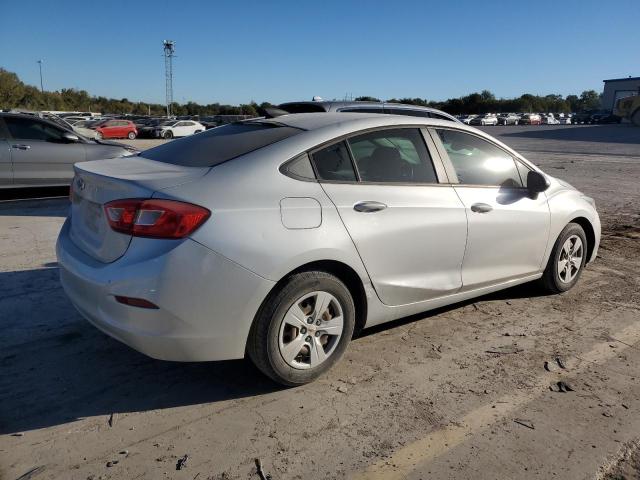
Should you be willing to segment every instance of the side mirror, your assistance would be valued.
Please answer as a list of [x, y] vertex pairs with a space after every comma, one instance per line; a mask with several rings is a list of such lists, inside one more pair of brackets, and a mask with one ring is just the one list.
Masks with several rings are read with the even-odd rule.
[[69, 132], [65, 132], [62, 136], [65, 140], [71, 143], [79, 142], [79, 138], [78, 136], [74, 134]]
[[531, 194], [535, 194], [543, 192], [549, 188], [550, 184], [546, 177], [540, 173], [536, 171], [529, 171], [527, 177], [527, 188]]

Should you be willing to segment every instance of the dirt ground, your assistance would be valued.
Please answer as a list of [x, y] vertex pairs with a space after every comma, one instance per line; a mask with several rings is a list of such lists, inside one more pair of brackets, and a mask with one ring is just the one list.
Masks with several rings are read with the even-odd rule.
[[0, 479], [13, 480], [34, 469], [33, 479], [259, 479], [254, 462], [259, 457], [265, 473], [276, 479], [357, 478], [389, 479], [640, 478], [638, 445], [640, 433], [640, 129], [625, 125], [605, 126], [487, 127], [488, 131], [515, 148], [552, 175], [563, 178], [596, 199], [603, 224], [602, 244], [597, 261], [586, 269], [576, 288], [562, 295], [546, 296], [534, 285], [526, 285], [368, 330], [352, 342], [343, 360], [317, 383], [284, 390], [263, 377], [248, 361], [184, 364], [151, 360], [97, 331], [76, 313], [60, 288], [55, 260], [54, 241], [67, 209], [67, 200], [4, 202], [0, 206]]

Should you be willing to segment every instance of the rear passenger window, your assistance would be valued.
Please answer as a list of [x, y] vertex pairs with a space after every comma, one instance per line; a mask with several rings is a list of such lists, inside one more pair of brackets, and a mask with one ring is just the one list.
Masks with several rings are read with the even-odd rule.
[[520, 176], [513, 157], [506, 152], [489, 142], [474, 135], [454, 130], [438, 129], [437, 131], [457, 175], [459, 183], [471, 185], [500, 186], [510, 188], [522, 187]]
[[348, 140], [360, 177], [361, 181], [381, 183], [437, 183], [437, 179], [431, 159], [419, 129], [389, 129], [369, 133], [352, 138]]
[[305, 153], [285, 164], [283, 170], [281, 167], [281, 172], [294, 178], [309, 180], [315, 180], [315, 175], [308, 155]]
[[356, 181], [356, 176], [348, 151], [343, 141], [315, 152], [312, 157], [319, 179], [333, 181]]

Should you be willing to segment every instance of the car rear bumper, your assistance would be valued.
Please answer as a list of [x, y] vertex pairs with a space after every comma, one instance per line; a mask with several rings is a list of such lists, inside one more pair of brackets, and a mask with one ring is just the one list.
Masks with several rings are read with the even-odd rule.
[[[204, 361], [243, 358], [246, 341], [255, 313], [274, 284], [192, 240], [178, 241], [159, 255], [144, 256], [144, 245], [151, 239], [133, 239], [129, 252], [113, 263], [100, 263], [79, 249], [69, 238], [69, 219], [60, 233], [56, 247], [62, 286], [76, 309], [91, 323], [104, 332], [138, 351], [156, 359], [176, 361]], [[115, 300], [116, 295], [145, 299], [157, 305], [158, 309], [139, 308], [122, 304]]]

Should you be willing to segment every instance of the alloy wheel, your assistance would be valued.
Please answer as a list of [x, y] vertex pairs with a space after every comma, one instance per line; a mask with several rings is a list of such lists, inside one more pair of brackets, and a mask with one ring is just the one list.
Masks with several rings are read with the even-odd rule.
[[582, 265], [582, 261], [584, 253], [583, 243], [580, 237], [576, 235], [572, 235], [564, 242], [557, 264], [557, 270], [559, 279], [564, 283], [570, 283], [577, 275]]
[[343, 332], [344, 323], [342, 306], [335, 296], [325, 291], [315, 291], [304, 295], [295, 301], [284, 316], [279, 329], [278, 342], [279, 350], [282, 357], [289, 366], [299, 369], [314, 368], [326, 361], [333, 353], [338, 345]]

